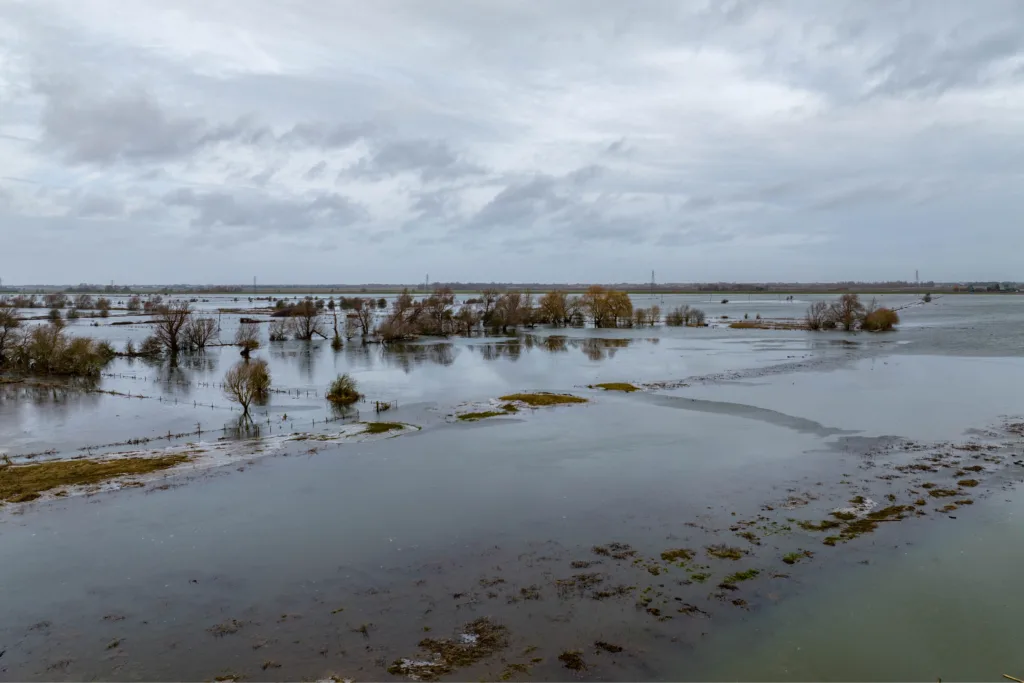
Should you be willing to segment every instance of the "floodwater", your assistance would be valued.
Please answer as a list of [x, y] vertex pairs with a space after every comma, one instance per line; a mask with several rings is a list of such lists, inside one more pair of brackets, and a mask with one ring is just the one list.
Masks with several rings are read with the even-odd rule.
[[[269, 360], [277, 392], [257, 415], [264, 441], [240, 441], [218, 468], [192, 468], [130, 488], [6, 506], [0, 512], [0, 678], [7, 680], [209, 680], [219, 676], [264, 680], [346, 677], [358, 680], [440, 676], [447, 680], [683, 679], [696, 680], [820, 680], [991, 679], [1024, 673], [1024, 652], [1015, 629], [1024, 601], [1013, 582], [1022, 563], [1024, 457], [1020, 387], [1024, 382], [1024, 297], [952, 296], [903, 310], [900, 330], [885, 335], [659, 327], [628, 330], [538, 329], [517, 336], [427, 341], [385, 349], [351, 343], [337, 353], [325, 342], [268, 343], [256, 354]], [[95, 393], [0, 393], [0, 447], [16, 462], [127, 450], [119, 441], [155, 439], [130, 448], [160, 449], [230, 440], [237, 415], [215, 385], [238, 356], [234, 347], [217, 347], [172, 367], [117, 360]], [[355, 376], [369, 400], [398, 401], [383, 417], [420, 428], [373, 441], [318, 440], [354, 420], [376, 420], [371, 403], [359, 404], [358, 415], [336, 416], [321, 397], [328, 382], [343, 371]], [[752, 297], [749, 301], [666, 296], [661, 308], [698, 304], [716, 319], [799, 317], [807, 302]], [[590, 399], [588, 404], [536, 409], [468, 424], [452, 419], [509, 392], [566, 391]], [[501, 647], [442, 671], [432, 640], [468, 644], [467, 625], [482, 617], [502, 628]], [[843, 529], [813, 530], [835, 510], [853, 509], [857, 517], [903, 505], [868, 532], [822, 543]], [[148, 334], [139, 325], [73, 325], [72, 332], [123, 342]], [[599, 382], [633, 382], [644, 390], [628, 394], [587, 388]], [[222, 314], [222, 337], [230, 340], [238, 314]], [[265, 449], [262, 442], [298, 433], [302, 438]]]

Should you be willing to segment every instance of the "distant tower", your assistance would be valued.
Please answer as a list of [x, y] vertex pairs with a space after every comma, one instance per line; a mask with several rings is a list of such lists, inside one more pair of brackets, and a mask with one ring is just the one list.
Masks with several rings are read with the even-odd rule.
[[655, 284], [655, 272], [652, 268], [651, 279], [651, 294], [652, 300], [654, 296]]
[[919, 271], [915, 269], [915, 285], [919, 286], [920, 282], [919, 277]]

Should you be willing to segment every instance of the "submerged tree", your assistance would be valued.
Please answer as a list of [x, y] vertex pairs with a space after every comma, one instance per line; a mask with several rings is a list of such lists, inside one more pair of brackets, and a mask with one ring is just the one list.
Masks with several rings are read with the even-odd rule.
[[18, 339], [18, 329], [21, 325], [21, 321], [13, 307], [4, 306], [0, 306], [0, 366], [2, 366], [6, 356], [16, 343]]
[[236, 330], [234, 343], [240, 347], [242, 356], [248, 358], [251, 352], [259, 348], [260, 344], [260, 333], [258, 324], [253, 322], [242, 322]]
[[858, 295], [853, 293], [848, 293], [842, 295], [837, 302], [832, 305], [832, 314], [837, 324], [842, 327], [845, 331], [851, 331], [863, 316], [866, 310], [864, 305], [860, 300]]
[[307, 299], [294, 306], [291, 312], [291, 329], [296, 339], [307, 341], [318, 335], [326, 340], [327, 336], [324, 330], [324, 322], [319, 310], [313, 301]]
[[831, 316], [832, 308], [826, 301], [816, 301], [809, 306], [805, 315], [805, 321], [809, 330], [820, 330], [825, 327]]
[[250, 408], [251, 404], [265, 400], [269, 393], [271, 382], [270, 372], [266, 359], [240, 361], [227, 372], [224, 379], [223, 388], [226, 397], [241, 406], [243, 410], [243, 419], [250, 419]]
[[188, 301], [180, 301], [164, 305], [160, 305], [155, 308], [153, 317], [154, 323], [154, 336], [160, 343], [168, 355], [175, 355], [182, 346], [183, 338], [182, 333], [190, 317], [191, 309]]
[[183, 347], [192, 350], [202, 350], [213, 341], [217, 334], [217, 322], [212, 318], [200, 318], [190, 317], [187, 321], [182, 331]]

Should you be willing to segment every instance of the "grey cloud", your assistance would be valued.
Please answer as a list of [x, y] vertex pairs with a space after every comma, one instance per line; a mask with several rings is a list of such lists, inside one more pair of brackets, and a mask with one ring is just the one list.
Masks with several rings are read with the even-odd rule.
[[404, 173], [417, 173], [424, 181], [449, 180], [483, 173], [484, 169], [465, 160], [451, 149], [446, 142], [435, 140], [394, 140], [381, 143], [370, 155], [342, 173], [342, 175], [376, 178]]
[[977, 86], [986, 80], [986, 71], [1002, 61], [1024, 56], [1024, 22], [1018, 21], [1009, 25], [981, 35], [972, 35], [973, 31], [966, 27], [956, 27], [943, 35], [921, 32], [913, 32], [901, 37], [891, 51], [872, 65], [870, 72], [880, 78], [880, 82], [872, 89], [871, 94], [894, 95], [904, 94], [937, 95], [954, 88]]
[[144, 163], [188, 158], [205, 148], [226, 144], [256, 147], [268, 147], [337, 149], [349, 146], [375, 129], [371, 124], [298, 123], [279, 135], [267, 126], [258, 124], [248, 115], [229, 123], [210, 123], [204, 118], [179, 115], [170, 112], [147, 92], [140, 89], [97, 96], [66, 80], [45, 80], [36, 83], [36, 90], [46, 99], [41, 120], [43, 147], [61, 153], [69, 163], [111, 165], [119, 162]]
[[288, 199], [271, 198], [261, 194], [236, 195], [221, 191], [199, 192], [185, 188], [168, 193], [163, 199], [167, 206], [188, 208], [193, 212], [192, 226], [208, 228], [224, 227], [254, 229], [286, 233], [318, 227], [330, 228], [347, 226], [360, 220], [365, 216], [364, 209], [341, 195], [330, 193], [317, 194], [307, 197]]
[[570, 200], [565, 194], [559, 191], [559, 180], [551, 176], [538, 174], [533, 178], [507, 186], [485, 205], [468, 223], [468, 228], [486, 230], [509, 226], [522, 227], [533, 223], [540, 218], [555, 213], [568, 205]]
[[324, 174], [327, 165], [325, 161], [321, 160], [307, 170], [303, 177], [307, 180], [312, 181], [321, 178]]
[[85, 218], [110, 218], [122, 216], [125, 212], [125, 203], [121, 200], [113, 197], [97, 195], [87, 195], [80, 200], [72, 210], [73, 215]]
[[194, 151], [197, 139], [202, 135], [203, 124], [201, 119], [169, 116], [144, 93], [134, 92], [102, 100], [91, 99], [64, 83], [47, 83], [38, 88], [47, 97], [41, 121], [44, 145], [62, 152], [69, 162], [107, 164], [119, 161], [151, 161], [182, 156]]
[[365, 122], [350, 124], [331, 124], [321, 122], [317, 123], [299, 123], [279, 137], [283, 143], [330, 149], [344, 148], [375, 132], [377, 128], [374, 124]]

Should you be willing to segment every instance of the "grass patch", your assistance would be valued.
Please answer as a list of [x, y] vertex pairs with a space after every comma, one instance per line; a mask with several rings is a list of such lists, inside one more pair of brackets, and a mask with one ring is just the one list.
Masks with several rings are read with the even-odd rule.
[[740, 559], [747, 553], [739, 548], [722, 545], [715, 545], [706, 547], [706, 551], [709, 556], [721, 559], [727, 559], [735, 561]]
[[594, 389], [602, 389], [606, 391], [619, 391], [629, 393], [639, 391], [639, 388], [629, 383], [601, 383], [599, 384], [589, 385], [589, 388]]
[[685, 548], [680, 548], [663, 551], [661, 554], [661, 559], [666, 562], [689, 562], [695, 555], [693, 551]]
[[403, 429], [405, 425], [401, 423], [385, 422], [366, 422], [366, 429], [361, 433], [368, 434], [380, 434]]
[[479, 412], [467, 413], [457, 415], [458, 420], [471, 422], [504, 415], [506, 412], [490, 411], [483, 411]]
[[938, 488], [933, 488], [928, 491], [928, 495], [935, 498], [952, 497], [960, 494], [957, 491], [948, 489]]
[[840, 527], [841, 523], [831, 520], [822, 520], [821, 522], [799, 521], [797, 522], [797, 526], [808, 531], [824, 531]]
[[760, 570], [752, 568], [741, 572], [734, 573], [726, 577], [725, 583], [734, 584], [740, 582], [754, 579], [760, 574]]
[[958, 486], [963, 487], [975, 487], [979, 485], [979, 481], [974, 479], [965, 479], [958, 481]]
[[787, 564], [792, 565], [806, 558], [813, 557], [813, 552], [809, 551], [798, 551], [789, 553], [783, 556], [783, 562]]
[[502, 401], [523, 403], [531, 407], [538, 407], [555, 405], [587, 403], [589, 399], [578, 397], [573, 395], [542, 392], [535, 393], [524, 393], [512, 394], [500, 397]]
[[11, 502], [25, 502], [37, 499], [43, 492], [61, 487], [91, 485], [126, 475], [140, 475], [167, 469], [190, 460], [191, 456], [183, 454], [155, 457], [138, 457], [98, 461], [88, 460], [54, 461], [23, 465], [0, 465], [0, 500]]

